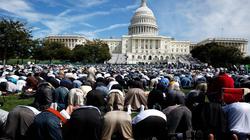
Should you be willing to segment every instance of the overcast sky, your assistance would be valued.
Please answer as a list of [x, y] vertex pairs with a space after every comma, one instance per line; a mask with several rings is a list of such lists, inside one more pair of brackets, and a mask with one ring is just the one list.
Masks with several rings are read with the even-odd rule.
[[[133, 15], [137, 7], [139, 7], [141, 0], [0, 0], [0, 16], [10, 17], [27, 22], [29, 27], [32, 28], [32, 33], [35, 38], [42, 38], [48, 35], [67, 34], [79, 34], [91, 38], [119, 38], [123, 35], [127, 34], [128, 26]], [[193, 42], [198, 42], [209, 37], [228, 37], [245, 38], [250, 40], [250, 0], [148, 0], [148, 7], [152, 9], [157, 19], [160, 35], [169, 36], [174, 38], [177, 40], [189, 40]]]

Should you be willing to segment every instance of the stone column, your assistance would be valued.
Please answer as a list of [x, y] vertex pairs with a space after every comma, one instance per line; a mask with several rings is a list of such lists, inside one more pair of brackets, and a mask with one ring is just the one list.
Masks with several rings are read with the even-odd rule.
[[155, 53], [156, 44], [156, 40], [154, 38], [152, 41], [152, 52]]
[[135, 51], [135, 45], [134, 47], [135, 44], [134, 39], [131, 39], [131, 45], [132, 53], [136, 52]]

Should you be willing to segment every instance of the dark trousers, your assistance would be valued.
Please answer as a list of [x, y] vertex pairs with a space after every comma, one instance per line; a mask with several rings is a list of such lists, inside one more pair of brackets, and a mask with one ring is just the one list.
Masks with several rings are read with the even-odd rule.
[[73, 112], [69, 121], [65, 124], [63, 129], [64, 139], [67, 140], [80, 140], [84, 139], [89, 140], [100, 140], [101, 136], [102, 122], [101, 116], [97, 110], [92, 108], [80, 108], [82, 109], [78, 109]]
[[164, 133], [166, 133], [166, 120], [163, 119], [163, 118], [156, 116], [150, 116], [136, 124], [133, 125], [133, 132], [135, 140], [144, 140], [150, 138], [155, 137], [159, 140], [164, 140]]
[[168, 119], [167, 124], [168, 133], [182, 133], [188, 130], [192, 130], [192, 114], [190, 110], [186, 107], [185, 106], [181, 106], [179, 107], [178, 107], [173, 110], [168, 114], [167, 119]]

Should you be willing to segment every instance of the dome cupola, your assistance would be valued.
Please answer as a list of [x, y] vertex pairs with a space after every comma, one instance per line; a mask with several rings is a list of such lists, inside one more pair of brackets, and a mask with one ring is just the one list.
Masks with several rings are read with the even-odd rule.
[[152, 10], [147, 7], [147, 3], [146, 0], [141, 0], [141, 6], [136, 10], [134, 15], [131, 20], [131, 22], [129, 28], [129, 35], [137, 35], [141, 34], [146, 35], [158, 35], [158, 27], [156, 23], [156, 19], [152, 11]]

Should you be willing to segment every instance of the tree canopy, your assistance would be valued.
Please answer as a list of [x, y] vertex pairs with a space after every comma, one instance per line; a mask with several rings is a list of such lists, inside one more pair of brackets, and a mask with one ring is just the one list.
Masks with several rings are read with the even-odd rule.
[[111, 54], [110, 54], [108, 45], [102, 41], [98, 40], [93, 40], [95, 41], [87, 41], [85, 45], [77, 45], [72, 51], [72, 61], [76, 62], [91, 63], [103, 63], [111, 58]]
[[70, 58], [70, 53], [71, 53], [69, 48], [65, 46], [62, 42], [52, 42], [48, 40], [45, 40], [43, 43], [43, 48], [41, 50], [42, 56], [42, 60], [50, 60], [50, 63], [53, 59], [64, 60], [69, 60]]
[[9, 58], [16, 58], [14, 57], [22, 58], [22, 59], [29, 56], [30, 51], [29, 49], [32, 41], [31, 37], [31, 32], [26, 26], [26, 24], [20, 21], [16, 21], [11, 19], [1, 18], [0, 21], [0, 41], [1, 39], [0, 46], [0, 56], [1, 60], [5, 63]]
[[87, 41], [87, 43], [83, 45], [78, 45], [72, 50], [65, 46], [64, 42], [55, 42], [47, 40], [32, 39], [31, 33], [30, 29], [26, 27], [26, 24], [20, 21], [11, 19], [1, 18], [0, 21], [0, 58], [4, 64], [5, 64], [8, 59], [13, 58], [23, 59], [26, 58], [32, 58], [36, 60], [49, 60], [50, 62], [55, 59], [60, 60], [71, 60], [72, 62], [93, 63], [102, 63], [110, 59], [111, 55], [109, 51], [109, 48], [107, 44], [100, 40]]
[[203, 62], [206, 63], [210, 64], [214, 66], [227, 66], [233, 64], [237, 64], [241, 63], [242, 59], [243, 59], [243, 55], [239, 49], [235, 47], [227, 47], [219, 45], [215, 43], [209, 43], [209, 44], [198, 46], [191, 50], [191, 53], [193, 57], [198, 59]]

